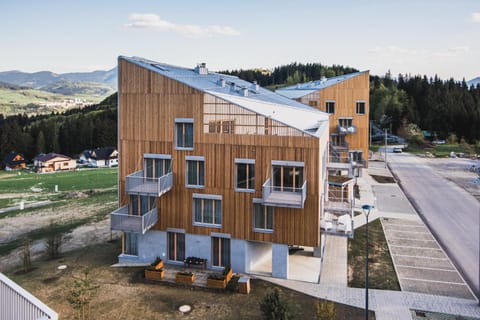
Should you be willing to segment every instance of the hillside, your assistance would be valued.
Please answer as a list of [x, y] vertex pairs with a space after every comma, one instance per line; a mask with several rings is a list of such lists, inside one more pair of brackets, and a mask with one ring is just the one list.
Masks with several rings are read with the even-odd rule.
[[475, 77], [477, 78], [472, 79], [468, 81], [467, 80], [467, 84], [469, 87], [473, 86], [475, 87], [480, 84], [480, 77]]
[[0, 83], [0, 114], [8, 115], [25, 113], [29, 115], [44, 114], [54, 112], [62, 112], [75, 107], [81, 107], [87, 105], [98, 103], [108, 95], [112, 93], [112, 89], [104, 88], [100, 86], [88, 87], [79, 87], [76, 94], [73, 89], [68, 92], [67, 87], [63, 87], [63, 91], [69, 94], [61, 94], [62, 90], [61, 85], [58, 89], [59, 94], [46, 91], [23, 87], [12, 84]]
[[59, 74], [48, 71], [43, 71], [32, 73], [17, 71], [8, 71], [0, 72], [0, 82], [2, 82], [39, 89], [51, 85], [60, 81], [81, 82], [88, 82], [99, 83], [107, 85], [116, 91], [117, 87], [117, 68], [113, 68], [113, 69], [106, 71], [80, 72]]

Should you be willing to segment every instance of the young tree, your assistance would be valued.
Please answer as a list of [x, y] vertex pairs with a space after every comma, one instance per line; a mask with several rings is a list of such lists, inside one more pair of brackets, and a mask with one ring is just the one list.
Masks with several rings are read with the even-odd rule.
[[331, 301], [326, 300], [322, 300], [318, 302], [317, 301], [316, 312], [316, 316], [317, 320], [328, 320], [335, 319], [336, 314], [335, 313], [335, 304]]
[[31, 266], [31, 258], [30, 243], [30, 239], [26, 238], [24, 239], [23, 250], [23, 264], [24, 272], [26, 273], [30, 271], [32, 267]]
[[99, 286], [95, 285], [89, 278], [89, 270], [88, 268], [83, 271], [83, 278], [74, 280], [73, 286], [67, 299], [73, 308], [78, 311], [77, 319], [82, 320], [87, 320], [92, 319], [91, 314], [91, 302], [96, 295]]
[[52, 221], [50, 221], [47, 239], [45, 240], [45, 244], [47, 256], [50, 259], [52, 259], [57, 258], [60, 252], [60, 246], [62, 245], [63, 241], [63, 236], [57, 229], [57, 228], [56, 224]]
[[290, 319], [291, 315], [291, 308], [287, 300], [285, 299], [281, 290], [277, 288], [273, 289], [275, 290], [268, 292], [260, 303], [260, 308], [262, 313], [263, 319], [268, 320], [285, 320]]

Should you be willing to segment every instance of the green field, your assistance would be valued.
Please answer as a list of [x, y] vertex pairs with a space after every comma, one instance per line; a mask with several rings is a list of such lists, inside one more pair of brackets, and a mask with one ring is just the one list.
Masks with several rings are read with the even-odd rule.
[[22, 172], [14, 173], [4, 173], [0, 174], [0, 193], [17, 193], [32, 192], [32, 188], [42, 190], [39, 192], [54, 192], [55, 185], [58, 185], [58, 191], [75, 191], [114, 188], [117, 184], [117, 168], [107, 168], [103, 169], [88, 169], [66, 172], [60, 172], [48, 174], [42, 174]]
[[106, 97], [105, 95], [85, 94], [79, 94], [69, 95], [57, 94], [45, 91], [33, 89], [24, 89], [14, 90], [7, 88], [0, 88], [0, 113], [6, 115], [22, 113], [32, 114], [58, 112], [65, 111], [65, 109], [59, 106], [54, 107], [46, 106], [38, 106], [41, 104], [56, 102], [61, 102], [66, 99], [73, 99], [77, 98], [86, 100], [90, 103], [98, 103]]

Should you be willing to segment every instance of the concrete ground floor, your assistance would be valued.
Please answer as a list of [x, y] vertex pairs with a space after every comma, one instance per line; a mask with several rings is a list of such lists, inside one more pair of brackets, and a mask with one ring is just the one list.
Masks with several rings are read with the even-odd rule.
[[232, 238], [229, 234], [215, 233], [208, 235], [200, 235], [190, 234], [178, 229], [172, 229], [167, 231], [161, 231], [151, 230], [143, 235], [139, 234], [135, 235], [129, 234], [129, 239], [134, 237], [134, 241], [129, 240], [130, 246], [128, 253], [119, 255], [119, 265], [136, 265], [149, 264], [159, 257], [167, 264], [176, 265], [182, 265], [187, 257], [197, 257], [207, 260], [206, 268], [214, 270], [220, 269], [229, 264], [235, 273], [249, 274], [318, 283], [321, 266], [321, 249], [311, 247], [292, 247], [284, 244], [245, 240]]

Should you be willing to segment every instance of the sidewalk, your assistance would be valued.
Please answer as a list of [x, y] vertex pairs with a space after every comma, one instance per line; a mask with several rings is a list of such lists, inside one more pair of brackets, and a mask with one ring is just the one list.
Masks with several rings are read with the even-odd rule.
[[[342, 237], [327, 236], [321, 276], [319, 284], [264, 277], [259, 278], [317, 297], [361, 308], [365, 307], [365, 289], [347, 287], [348, 266], [347, 261], [347, 239]], [[480, 318], [480, 308], [476, 300], [456, 298], [403, 291], [393, 291], [369, 289], [369, 309], [375, 311], [377, 320], [412, 320], [412, 309], [455, 315]], [[422, 221], [416, 213], [397, 184], [383, 184], [377, 182], [369, 175], [392, 176], [389, 170], [384, 167], [384, 163], [371, 161], [369, 169], [363, 169], [362, 177], [357, 178], [360, 194], [360, 200], [356, 199], [355, 212], [361, 213], [363, 204], [370, 204], [375, 206], [369, 217], [369, 222], [381, 217], [395, 218], [412, 221]], [[354, 216], [354, 225], [356, 229], [365, 224], [366, 220], [364, 214]]]

